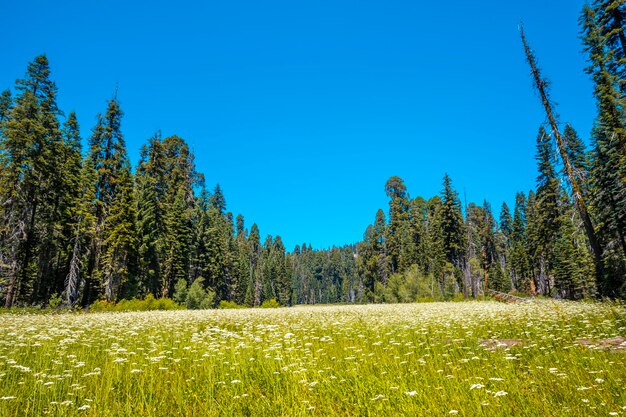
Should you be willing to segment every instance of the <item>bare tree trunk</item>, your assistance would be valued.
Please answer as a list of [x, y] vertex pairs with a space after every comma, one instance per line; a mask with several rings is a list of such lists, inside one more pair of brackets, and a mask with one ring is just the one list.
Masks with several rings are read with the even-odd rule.
[[466, 300], [469, 296], [471, 285], [471, 280], [472, 280], [469, 262], [465, 261], [464, 264], [463, 273], [464, 277], [463, 282], [463, 286], [462, 290], [463, 292], [463, 296]]
[[7, 292], [5, 302], [5, 308], [11, 308], [13, 305], [15, 295], [19, 272], [17, 262], [13, 261], [9, 265], [10, 276], [7, 287]]
[[74, 243], [70, 265], [69, 272], [67, 276], [65, 284], [66, 290], [66, 299], [67, 303], [70, 308], [74, 306], [78, 300], [79, 296], [80, 268], [81, 263], [80, 260], [80, 253], [81, 249], [80, 244], [80, 228], [79, 228], [74, 239]]
[[260, 276], [261, 272], [260, 263], [261, 255], [259, 247], [257, 250], [257, 260], [255, 266], [256, 272], [255, 277], [254, 300], [254, 305], [258, 307], [261, 303], [261, 281]]
[[12, 205], [11, 201], [8, 202], [9, 207], [5, 209], [8, 213], [9, 235], [7, 241], [9, 249], [9, 253], [7, 261], [7, 268], [9, 277], [5, 302], [5, 308], [12, 308], [19, 289], [19, 284], [21, 273], [20, 264], [17, 259], [21, 242], [26, 240], [26, 225], [23, 219], [27, 217], [27, 209], [21, 216], [17, 217], [13, 211], [15, 209]]

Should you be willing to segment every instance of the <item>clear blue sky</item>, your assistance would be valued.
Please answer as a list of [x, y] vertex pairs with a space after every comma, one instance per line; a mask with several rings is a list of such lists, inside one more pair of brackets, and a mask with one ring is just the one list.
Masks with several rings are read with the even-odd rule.
[[3, 44], [0, 61], [0, 89], [11, 87], [36, 55], [46, 52], [59, 90], [59, 105], [66, 112], [77, 111], [83, 137], [88, 137], [98, 112], [103, 112], [118, 83], [120, 101], [125, 114], [123, 129], [132, 163], [137, 163], [139, 147], [159, 128], [165, 136], [178, 134], [195, 149], [197, 168], [205, 174], [209, 188], [220, 182], [225, 193], [228, 210], [244, 214], [248, 229], [255, 221], [263, 234], [281, 235], [289, 250], [297, 243], [308, 242], [319, 248], [357, 242], [379, 208], [388, 209], [383, 185], [392, 174], [404, 179], [411, 197], [439, 194], [443, 173], [448, 172], [461, 196], [480, 204], [487, 198], [498, 215], [503, 200], [512, 204], [515, 192], [535, 187], [534, 140], [544, 116], [531, 82], [516, 27], [523, 19], [529, 39], [551, 84], [562, 122], [570, 121], [583, 137], [588, 138], [595, 112], [591, 83], [582, 70], [586, 63], [578, 37], [577, 19], [583, 0], [467, 1], [430, 2], [416, 1], [185, 1], [96, 1], [2, 0]]

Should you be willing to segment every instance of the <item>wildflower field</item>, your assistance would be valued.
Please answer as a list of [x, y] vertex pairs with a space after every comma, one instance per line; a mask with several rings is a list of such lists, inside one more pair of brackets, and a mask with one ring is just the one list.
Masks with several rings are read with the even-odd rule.
[[312, 307], [262, 309], [32, 315], [28, 314], [0, 314], [0, 416], [229, 416], [430, 415], [503, 416], [626, 415], [626, 308], [616, 304], [537, 301], [517, 304], [478, 302]]

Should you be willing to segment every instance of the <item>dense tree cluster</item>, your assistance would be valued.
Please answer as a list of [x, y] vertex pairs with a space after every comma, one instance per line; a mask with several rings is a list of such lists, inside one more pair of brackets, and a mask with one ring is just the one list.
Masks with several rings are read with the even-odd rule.
[[[520, 292], [571, 298], [579, 298], [595, 294], [593, 260], [570, 196], [561, 185], [560, 178], [553, 163], [554, 153], [544, 129], [540, 128], [537, 143], [537, 156], [540, 172], [537, 192], [517, 193], [513, 216], [505, 202], [502, 207], [497, 221], [487, 201], [480, 205], [469, 203], [464, 210], [448, 176], [444, 176], [441, 194], [426, 200], [421, 197], [410, 199], [406, 193], [402, 197], [405, 202], [402, 213], [395, 212], [399, 204], [392, 195], [390, 203], [390, 219], [399, 215], [403, 220], [395, 225], [391, 220], [386, 224], [383, 211], [379, 209], [374, 226], [368, 226], [364, 240], [357, 245], [357, 271], [363, 282], [365, 300], [375, 302], [413, 301], [420, 298], [431, 299], [450, 299], [456, 296], [475, 297], [483, 294], [488, 290], [507, 292], [514, 289]], [[405, 188], [400, 178], [392, 176], [386, 184], [400, 184]], [[397, 265], [403, 266], [394, 270], [393, 254], [398, 254]]]
[[29, 64], [25, 78], [16, 82], [14, 99], [9, 89], [2, 94], [0, 104], [0, 294], [5, 306], [46, 303], [53, 295], [62, 295], [67, 305], [89, 305], [100, 299], [111, 301], [149, 295], [180, 299], [183, 292], [193, 304], [200, 294], [212, 294], [211, 303], [226, 300], [253, 306], [273, 297], [288, 306], [294, 299], [290, 264], [280, 237], [269, 237], [261, 245], [258, 227], [253, 225], [249, 234], [241, 215], [234, 221], [218, 184], [211, 195], [205, 188], [203, 176], [195, 170], [194, 157], [184, 140], [176, 136], [162, 138], [158, 133], [141, 148], [141, 158], [134, 174], [128, 158], [122, 128], [122, 111], [117, 98], [110, 99], [104, 114], [98, 116], [83, 156], [76, 114], [70, 113], [65, 117], [56, 104], [57, 88], [51, 79], [48, 59], [43, 54]]
[[503, 203], [497, 219], [489, 202], [462, 204], [449, 176], [444, 175], [441, 193], [431, 198], [411, 197], [401, 177], [390, 177], [384, 187], [389, 203], [388, 211], [379, 209], [360, 243], [339, 248], [316, 250], [306, 243], [287, 253], [280, 236], [267, 236], [263, 241], [256, 223], [247, 230], [243, 216], [230, 213], [219, 184], [209, 193], [202, 174], [196, 171], [193, 154], [184, 139], [176, 136], [162, 138], [159, 132], [142, 146], [138, 166], [131, 168], [122, 131], [123, 114], [116, 96], [108, 101], [105, 112], [99, 115], [83, 150], [76, 114], [65, 114], [57, 107], [57, 91], [45, 54], [28, 64], [25, 77], [0, 95], [0, 298], [5, 306], [45, 303], [61, 295], [68, 306], [87, 306], [98, 300], [114, 301], [148, 296], [171, 298], [191, 308], [214, 306], [221, 300], [254, 307], [274, 298], [282, 305], [348, 302], [402, 302], [483, 295], [487, 290], [510, 291], [575, 299], [591, 296], [625, 297], [626, 289], [626, 36], [624, 32], [625, 4], [616, 0], [596, 0], [585, 6], [580, 19], [582, 38], [589, 64], [586, 70], [593, 80], [598, 111], [589, 150], [570, 124], [560, 127], [548, 88], [523, 32], [522, 39], [535, 84], [547, 115], [546, 124], [539, 127], [536, 139], [537, 188], [516, 194], [513, 210]]

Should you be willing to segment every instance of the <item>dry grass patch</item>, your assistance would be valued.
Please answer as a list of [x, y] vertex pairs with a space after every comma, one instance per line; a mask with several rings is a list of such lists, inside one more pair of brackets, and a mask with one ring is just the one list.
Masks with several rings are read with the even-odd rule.
[[518, 346], [522, 346], [524, 343], [524, 339], [489, 339], [480, 341], [480, 345], [484, 347], [488, 350], [499, 349], [505, 349]]
[[611, 338], [595, 340], [591, 339], [581, 339], [577, 340], [578, 344], [592, 348], [609, 351], [619, 351], [626, 352], [626, 337], [617, 336]]

